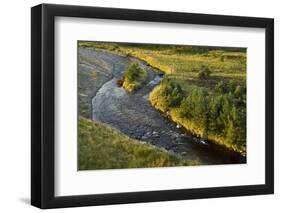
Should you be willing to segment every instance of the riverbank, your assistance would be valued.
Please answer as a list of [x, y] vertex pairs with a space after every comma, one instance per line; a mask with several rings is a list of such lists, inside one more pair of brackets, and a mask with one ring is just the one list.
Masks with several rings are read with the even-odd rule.
[[246, 158], [246, 153], [242, 151], [240, 151], [231, 146], [231, 145], [224, 143], [224, 138], [220, 137], [221, 136], [209, 134], [207, 137], [203, 138], [204, 137], [204, 133], [196, 124], [189, 120], [181, 118], [180, 113], [180, 109], [176, 108], [169, 108], [168, 110], [160, 105], [158, 105], [156, 101], [157, 97], [153, 97], [155, 92], [156, 90], [157, 92], [157, 86], [150, 94], [149, 99], [152, 106], [159, 111], [162, 115], [166, 117], [172, 122], [180, 129], [193, 137], [193, 138], [197, 143], [201, 143], [205, 145], [214, 145], [221, 146], [222, 149], [226, 149], [234, 155], [241, 155], [241, 161], [246, 161], [245, 156]]

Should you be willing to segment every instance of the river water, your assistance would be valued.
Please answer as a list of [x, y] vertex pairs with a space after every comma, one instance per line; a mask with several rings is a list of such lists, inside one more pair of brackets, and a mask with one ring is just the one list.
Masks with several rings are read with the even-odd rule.
[[[204, 165], [217, 164], [228, 164], [245, 163], [245, 158], [236, 152], [229, 151], [222, 147], [211, 143], [205, 145], [197, 142], [200, 141], [181, 129], [177, 128], [176, 124], [167, 119], [164, 115], [151, 106], [148, 98], [149, 94], [153, 89], [161, 80], [161, 75], [155, 70], [142, 61], [132, 58], [121, 56], [108, 52], [90, 49], [79, 48], [79, 57], [82, 57], [84, 61], [87, 61], [87, 65], [92, 72], [102, 73], [106, 66], [107, 72], [112, 74], [106, 77], [100, 78], [95, 78], [92, 83], [100, 86], [92, 90], [92, 98], [91, 102], [92, 106], [92, 119], [110, 125], [116, 129], [132, 138], [144, 141], [154, 145], [176, 153], [188, 160], [195, 160]], [[148, 73], [148, 82], [142, 88], [134, 93], [127, 93], [122, 87], [118, 87], [116, 81], [120, 79], [126, 66], [136, 60], [144, 70], [145, 68]], [[78, 71], [83, 71], [81, 67]], [[83, 87], [83, 82], [79, 85]]]

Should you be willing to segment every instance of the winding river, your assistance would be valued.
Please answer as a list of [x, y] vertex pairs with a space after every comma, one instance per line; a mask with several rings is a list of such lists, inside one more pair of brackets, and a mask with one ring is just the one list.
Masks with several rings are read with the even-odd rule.
[[[94, 76], [89, 82], [85, 79], [81, 78], [78, 83], [83, 92], [78, 97], [91, 103], [91, 119], [108, 124], [116, 129], [132, 138], [144, 141], [154, 145], [176, 153], [188, 160], [195, 160], [203, 164], [226, 164], [245, 163], [245, 158], [239, 154], [228, 150], [220, 146], [211, 143], [207, 145], [198, 142], [200, 140], [193, 137], [183, 130], [177, 128], [176, 124], [167, 119], [164, 115], [151, 106], [148, 98], [150, 93], [153, 89], [161, 80], [161, 75], [155, 70], [142, 61], [135, 58], [122, 56], [109, 52], [84, 48], [79, 48], [78, 56], [79, 60], [78, 68], [80, 72], [84, 72]], [[126, 66], [134, 61], [138, 62], [142, 68], [148, 72], [148, 83], [139, 90], [134, 93], [128, 93], [121, 87], [116, 84], [117, 79], [120, 79]]]

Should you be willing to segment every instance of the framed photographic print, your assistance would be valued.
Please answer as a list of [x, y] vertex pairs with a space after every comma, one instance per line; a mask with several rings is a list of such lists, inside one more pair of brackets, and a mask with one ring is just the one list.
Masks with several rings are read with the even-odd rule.
[[267, 194], [274, 192], [274, 20], [269, 18], [260, 18], [138, 10], [42, 4], [31, 8], [32, 91], [31, 190], [31, 204], [41, 208], [51, 208], [128, 203]]

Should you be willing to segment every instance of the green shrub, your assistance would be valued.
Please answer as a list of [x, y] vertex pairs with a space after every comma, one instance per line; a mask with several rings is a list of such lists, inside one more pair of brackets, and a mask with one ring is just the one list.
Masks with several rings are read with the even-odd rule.
[[210, 75], [212, 71], [211, 70], [208, 66], [203, 65], [198, 73], [198, 78], [201, 79], [207, 79]]
[[167, 82], [169, 83], [164, 84], [166, 83], [162, 84], [164, 85], [164, 93], [166, 100], [168, 108], [169, 107], [174, 107], [179, 106], [183, 98], [183, 91], [180, 85], [172, 82]]
[[223, 94], [227, 93], [228, 91], [227, 85], [222, 81], [219, 82], [215, 85], [214, 90], [216, 93]]
[[141, 88], [142, 85], [146, 82], [148, 75], [146, 70], [141, 68], [138, 63], [131, 63], [126, 69], [124, 73], [123, 79], [124, 81], [122, 86], [125, 89], [129, 92], [133, 92]]

